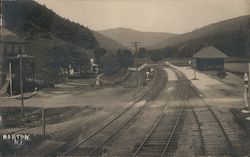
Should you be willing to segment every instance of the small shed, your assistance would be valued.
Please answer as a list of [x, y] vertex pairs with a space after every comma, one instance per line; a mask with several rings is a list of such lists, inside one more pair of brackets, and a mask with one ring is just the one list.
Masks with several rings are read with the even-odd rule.
[[195, 60], [196, 58], [196, 68], [201, 71], [224, 71], [224, 59], [227, 58], [228, 58], [228, 56], [219, 50], [212, 46], [207, 46], [209, 47], [206, 47], [197, 52], [193, 57]]
[[8, 85], [10, 81], [9, 67], [9, 63], [13, 64], [12, 65], [12, 77], [16, 76], [16, 78], [18, 78], [17, 75], [19, 75], [19, 60], [17, 57], [18, 54], [22, 54], [26, 52], [26, 48], [27, 42], [23, 39], [19, 37], [15, 34], [7, 29], [3, 27], [0, 27], [0, 94], [3, 93], [5, 93], [8, 88]]

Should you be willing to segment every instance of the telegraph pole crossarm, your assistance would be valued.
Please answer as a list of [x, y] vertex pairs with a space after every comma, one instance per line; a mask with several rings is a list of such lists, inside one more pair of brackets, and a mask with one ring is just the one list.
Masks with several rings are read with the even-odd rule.
[[[249, 114], [250, 110], [250, 107], [249, 102], [250, 104], [249, 91], [250, 83], [249, 79], [250, 73], [250, 50], [249, 46], [250, 40], [250, 30], [248, 27], [247, 38], [247, 42], [246, 40], [247, 46], [247, 50], [248, 64], [248, 91], [247, 96], [248, 100], [247, 98], [248, 104], [248, 110], [247, 108]], [[250, 117], [245, 118], [248, 120], [250, 120]]]

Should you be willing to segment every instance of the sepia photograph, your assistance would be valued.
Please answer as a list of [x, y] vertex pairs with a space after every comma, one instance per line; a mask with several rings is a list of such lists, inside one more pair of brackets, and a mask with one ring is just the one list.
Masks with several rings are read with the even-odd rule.
[[0, 157], [148, 157], [250, 157], [250, 20], [250, 0], [0, 0]]

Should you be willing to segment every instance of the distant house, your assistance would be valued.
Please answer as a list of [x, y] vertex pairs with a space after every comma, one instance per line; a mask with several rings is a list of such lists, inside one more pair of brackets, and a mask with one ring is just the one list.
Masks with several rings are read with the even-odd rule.
[[99, 72], [99, 68], [97, 64], [95, 63], [94, 58], [90, 58], [90, 65], [91, 63], [90, 72], [93, 73], [98, 73]]
[[224, 53], [212, 46], [207, 46], [209, 47], [206, 47], [197, 52], [193, 57], [195, 60], [196, 58], [196, 68], [201, 71], [224, 71], [224, 59], [227, 58], [228, 58], [228, 56], [224, 54]]

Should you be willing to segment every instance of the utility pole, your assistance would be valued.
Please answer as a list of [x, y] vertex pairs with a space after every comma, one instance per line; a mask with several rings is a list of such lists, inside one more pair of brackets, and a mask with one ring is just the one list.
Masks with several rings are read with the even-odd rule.
[[[243, 113], [249, 114], [250, 112], [250, 106], [249, 102], [250, 103], [249, 93], [250, 87], [249, 89], [250, 85], [250, 52], [249, 48], [250, 40], [250, 30], [248, 27], [248, 30], [246, 34], [246, 56], [248, 60], [248, 72], [244, 73], [244, 86], [245, 90], [244, 91], [243, 96], [245, 103], [245, 108], [247, 108], [240, 111]], [[245, 118], [248, 120], [250, 120], [250, 117]]]
[[17, 58], [19, 58], [19, 64], [20, 68], [19, 66], [20, 70], [19, 68], [20, 74], [20, 86], [21, 102], [21, 106], [22, 118], [24, 121], [25, 116], [24, 118], [24, 102], [23, 87], [23, 58], [27, 58], [34, 59], [34, 57], [32, 56], [28, 56], [27, 54], [23, 54], [21, 51], [20, 54], [17, 55]]
[[[144, 56], [145, 60], [144, 61], [145, 65], [149, 65], [148, 64], [148, 58], [147, 53], [147, 49], [145, 47], [145, 51], [144, 54], [145, 52]], [[147, 66], [146, 67], [146, 72], [147, 70]]]
[[2, 39], [2, 33], [3, 21], [3, 17], [2, 12], [3, 14], [3, 9], [2, 4], [3, 6], [2, 0], [0, 0], [1, 2], [0, 3], [1, 7], [0, 18], [0, 26], [1, 26], [0, 30], [1, 28], [0, 32], [1, 34], [0, 35]]
[[149, 79], [148, 65], [147, 60], [148, 62], [147, 55], [147, 50], [145, 48], [145, 52], [144, 56], [145, 60], [144, 60], [146, 67], [145, 66], [146, 72], [146, 81], [150, 80]]
[[42, 132], [43, 138], [44, 140], [46, 136], [45, 127], [46, 123], [45, 125], [45, 111], [43, 107], [42, 109]]
[[[2, 11], [3, 13], [2, 8], [3, 8], [2, 5], [2, 0], [0, 0], [0, 6], [1, 4], [0, 9], [1, 9], [0, 16], [0, 42], [2, 45], [2, 29], [3, 25], [2, 18]], [[2, 68], [4, 67], [2, 67], [4, 63], [4, 60], [2, 56], [3, 56], [3, 51], [0, 51], [0, 57], [1, 55], [0, 62], [0, 80], [2, 76]], [[1, 80], [0, 82], [1, 84]]]
[[195, 52], [193, 47], [193, 68], [194, 76], [194, 80], [197, 80], [195, 68], [195, 65], [194, 60], [195, 62], [194, 56]]
[[[249, 100], [250, 98], [249, 97], [250, 83], [249, 77], [250, 75], [250, 49], [249, 51], [250, 47], [249, 49], [250, 39], [250, 28], [248, 28], [247, 37], [247, 43], [246, 41], [247, 47], [246, 47], [248, 58], [248, 104], [250, 103]], [[250, 110], [250, 105], [248, 105], [248, 110], [249, 112]], [[250, 118], [249, 116], [248, 118]]]
[[139, 87], [138, 73], [137, 57], [138, 53], [137, 53], [139, 45], [140, 47], [140, 42], [136, 41], [129, 44], [131, 44], [131, 47], [135, 48], [135, 60], [134, 64], [135, 62], [136, 72], [136, 77], [137, 87]]
[[17, 55], [19, 56], [20, 70], [20, 86], [21, 100], [21, 106], [22, 118], [24, 121], [24, 107], [23, 92], [23, 76], [22, 61], [22, 54], [19, 54], [21, 55]]
[[244, 99], [246, 110], [244, 110], [241, 111], [246, 113], [247, 112], [246, 109], [247, 110], [249, 105], [248, 102], [248, 94], [249, 96], [248, 91], [248, 82], [249, 78], [248, 80], [248, 74], [246, 73], [244, 73], [244, 90], [243, 97]]
[[33, 87], [34, 91], [36, 91], [35, 78], [35, 58], [33, 58], [32, 63], [32, 75], [33, 83]]
[[13, 93], [13, 89], [12, 76], [12, 64], [10, 60], [9, 62], [9, 70], [10, 84], [10, 95], [11, 97]]

